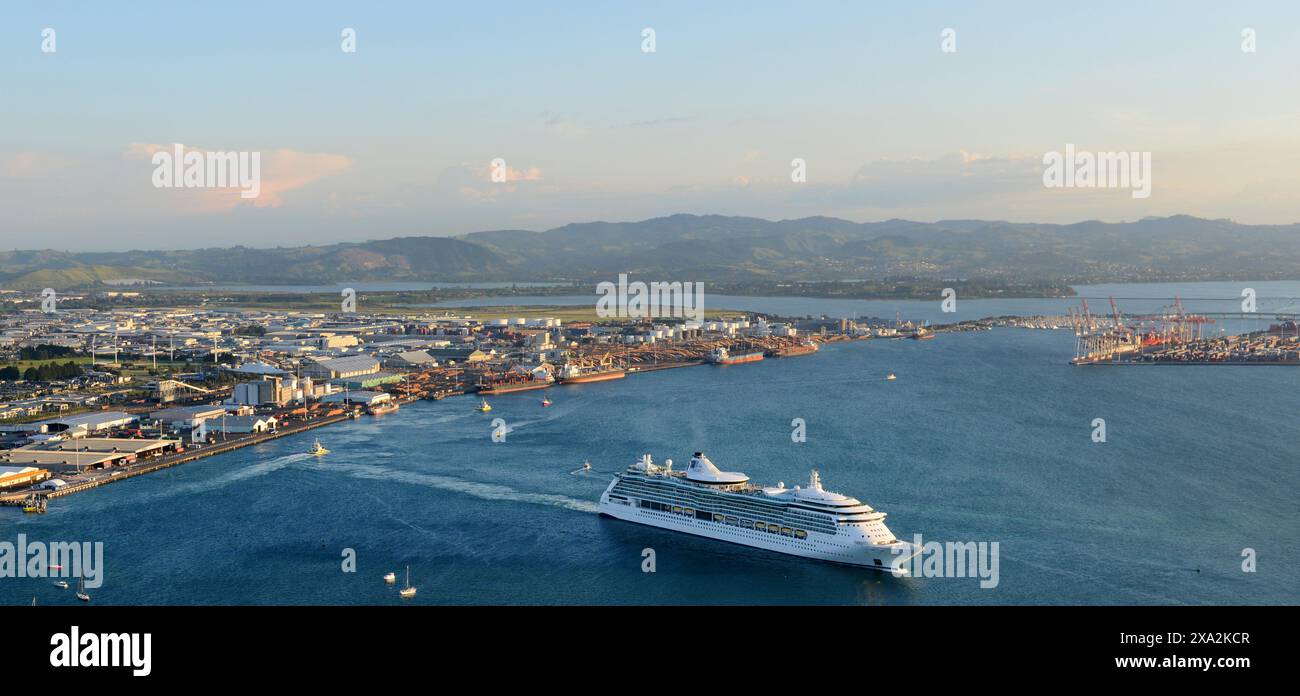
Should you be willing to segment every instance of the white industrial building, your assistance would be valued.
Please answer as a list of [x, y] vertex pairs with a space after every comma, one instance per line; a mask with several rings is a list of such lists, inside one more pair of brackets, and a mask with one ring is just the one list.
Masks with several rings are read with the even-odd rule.
[[360, 376], [380, 372], [380, 360], [368, 355], [356, 355], [324, 360], [305, 367], [303, 371], [309, 376], [324, 379], [339, 379]]
[[100, 432], [129, 425], [138, 421], [139, 417], [125, 412], [107, 411], [89, 413], [42, 421], [31, 424], [37, 427], [37, 432], [54, 433], [62, 433], [66, 436], [75, 437], [80, 437], [90, 433]]
[[230, 434], [262, 433], [274, 431], [278, 423], [277, 419], [271, 416], [234, 416], [215, 423], [214, 431]]

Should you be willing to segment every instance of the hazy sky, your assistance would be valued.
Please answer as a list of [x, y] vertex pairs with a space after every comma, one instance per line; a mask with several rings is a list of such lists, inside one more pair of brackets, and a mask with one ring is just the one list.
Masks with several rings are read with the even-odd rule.
[[[507, 228], [542, 229], [574, 221], [639, 219], [678, 212], [734, 214], [774, 218], [832, 215], [856, 220], [974, 218], [1061, 222], [1182, 213], [1260, 223], [1300, 222], [1300, 2], [1129, 2], [568, 2], [562, 3], [224, 2], [203, 10], [164, 2], [5, 2], [0, 21], [0, 248], [106, 249], [292, 245]], [[203, 150], [262, 152], [262, 194], [251, 202], [230, 191], [154, 188], [151, 154], [175, 143]], [[1047, 189], [1042, 185], [1043, 155], [1069, 144], [1086, 151], [1143, 151], [1152, 153], [1152, 195], [1135, 200], [1128, 190]], [[505, 159], [510, 181], [492, 183], [489, 162]], [[807, 182], [791, 182], [792, 159], [806, 160]], [[940, 51], [944, 28], [956, 30], [956, 53]], [[356, 53], [340, 50], [345, 27], [356, 30]], [[42, 30], [55, 29], [55, 53], [42, 53]], [[655, 53], [642, 52], [642, 29], [655, 29]], [[1255, 30], [1257, 52], [1242, 52], [1245, 28]]]

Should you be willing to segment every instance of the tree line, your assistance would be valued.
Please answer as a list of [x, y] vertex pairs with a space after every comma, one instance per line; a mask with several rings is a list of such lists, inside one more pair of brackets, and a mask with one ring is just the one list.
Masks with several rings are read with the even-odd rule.
[[29, 367], [25, 370], [21, 370], [16, 366], [11, 365], [0, 369], [0, 380], [9, 381], [23, 380], [31, 382], [43, 382], [70, 378], [82, 375], [82, 370], [73, 360], [61, 364], [55, 363], [49, 363], [38, 366]]

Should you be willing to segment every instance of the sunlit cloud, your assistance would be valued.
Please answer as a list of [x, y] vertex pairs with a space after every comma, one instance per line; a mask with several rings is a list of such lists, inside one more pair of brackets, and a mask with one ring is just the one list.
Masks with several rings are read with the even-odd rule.
[[[342, 173], [352, 167], [353, 161], [344, 155], [302, 152], [286, 149], [261, 152], [259, 195], [255, 198], [243, 198], [238, 187], [223, 188], [167, 189], [169, 203], [183, 212], [207, 213], [228, 210], [241, 206], [251, 206], [257, 208], [275, 208], [284, 205], [286, 193], [304, 188], [321, 179]], [[150, 162], [156, 152], [173, 152], [173, 144], [132, 143], [127, 154], [130, 158]], [[185, 152], [197, 151], [206, 155], [220, 151], [186, 145]], [[152, 169], [152, 163], [144, 171], [147, 175]]]

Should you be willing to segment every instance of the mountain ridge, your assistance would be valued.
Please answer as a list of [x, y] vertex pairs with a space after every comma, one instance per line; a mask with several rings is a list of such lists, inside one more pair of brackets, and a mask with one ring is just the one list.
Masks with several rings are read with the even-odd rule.
[[236, 247], [162, 251], [66, 252], [46, 249], [0, 252], [0, 287], [20, 289], [71, 284], [82, 286], [133, 278], [173, 283], [213, 282], [290, 283], [366, 280], [453, 282], [470, 281], [604, 280], [621, 272], [662, 277], [738, 281], [770, 279], [813, 281], [870, 278], [976, 278], [1012, 282], [1049, 280], [1079, 282], [1131, 281], [1146, 279], [1223, 279], [1247, 277], [1300, 277], [1300, 224], [1252, 225], [1180, 215], [1114, 223], [1091, 220], [1062, 224], [959, 219], [924, 222], [899, 219], [859, 222], [824, 216], [777, 220], [750, 217], [679, 214], [636, 221], [571, 223], [546, 230], [495, 229], [454, 236], [404, 236], [358, 242], [266, 248]]

